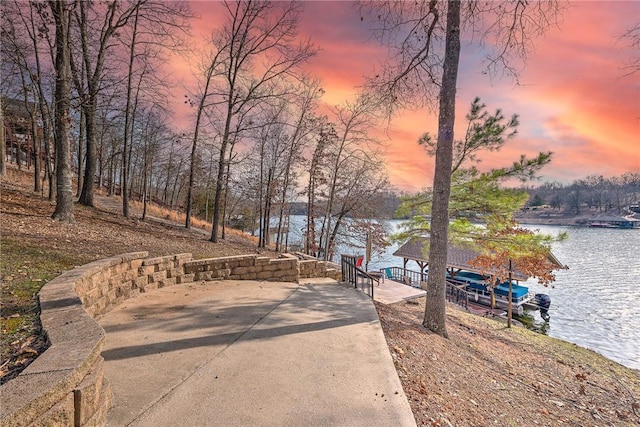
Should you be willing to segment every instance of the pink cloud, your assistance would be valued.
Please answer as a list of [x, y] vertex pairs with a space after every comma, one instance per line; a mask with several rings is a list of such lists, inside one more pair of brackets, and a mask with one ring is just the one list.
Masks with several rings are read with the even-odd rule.
[[[598, 171], [605, 175], [618, 175], [630, 170], [640, 171], [640, 72], [624, 78], [622, 67], [635, 52], [629, 49], [617, 38], [634, 24], [640, 14], [640, 2], [575, 2], [567, 11], [559, 28], [552, 30], [537, 41], [535, 51], [528, 60], [520, 77], [523, 86], [514, 86], [513, 82], [503, 79], [491, 80], [481, 74], [481, 56], [478, 49], [467, 45], [463, 46], [458, 95], [457, 136], [461, 135], [464, 128], [464, 116], [472, 99], [480, 95], [491, 111], [500, 108], [508, 115], [516, 113], [522, 118], [519, 135], [499, 152], [483, 156], [482, 168], [489, 168], [509, 164], [523, 154], [531, 155], [550, 150], [554, 152], [554, 160], [542, 173], [545, 179], [568, 182]], [[326, 94], [323, 101], [331, 105], [353, 97], [364, 76], [371, 74], [385, 58], [386, 49], [378, 45], [350, 2], [305, 2], [305, 11], [300, 21], [301, 35], [310, 37], [321, 50], [307, 68], [322, 79]], [[386, 154], [387, 168], [393, 184], [401, 190], [416, 190], [431, 185], [433, 162], [417, 144], [418, 137], [425, 131], [436, 132], [438, 115], [430, 111], [402, 112], [394, 119], [389, 130], [383, 127], [375, 132], [389, 138]], [[219, 23], [220, 17], [216, 10], [220, 5], [215, 2], [192, 2], [192, 8], [203, 16], [202, 20], [193, 24], [194, 43], [203, 44], [204, 40]], [[176, 63], [176, 74], [186, 73], [188, 68]], [[182, 96], [177, 96], [177, 103], [182, 104]]]

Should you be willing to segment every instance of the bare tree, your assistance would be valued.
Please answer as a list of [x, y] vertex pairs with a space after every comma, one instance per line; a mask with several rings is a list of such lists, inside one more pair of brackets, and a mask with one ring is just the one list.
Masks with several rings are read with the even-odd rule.
[[[219, 49], [213, 56], [208, 65], [206, 65], [202, 71], [202, 77], [205, 81], [199, 81], [202, 87], [197, 95], [199, 99], [197, 103], [196, 117], [191, 145], [190, 166], [189, 179], [187, 193], [185, 228], [190, 229], [191, 223], [194, 183], [195, 181], [196, 159], [202, 121], [205, 116], [205, 109], [208, 104], [208, 99], [211, 94], [211, 88], [214, 75], [219, 60], [218, 57], [222, 49]], [[185, 102], [195, 105], [194, 101], [189, 99]]]
[[53, 201], [53, 166], [51, 162], [51, 132], [53, 125], [50, 103], [51, 99], [51, 91], [50, 84], [53, 78], [47, 65], [47, 58], [54, 64], [54, 46], [49, 34], [52, 24], [47, 5], [43, 3], [14, 1], [5, 3], [3, 10], [2, 42], [4, 58], [16, 64], [20, 70], [21, 87], [18, 91], [22, 93], [25, 107], [30, 117], [33, 148], [34, 176], [34, 191], [41, 191], [42, 148], [45, 152], [44, 163], [45, 173], [49, 183], [49, 198]]
[[143, 209], [142, 220], [146, 219], [151, 182], [153, 182], [154, 166], [158, 156], [161, 143], [164, 138], [170, 139], [170, 132], [165, 123], [166, 116], [161, 112], [156, 112], [152, 106], [149, 111], [145, 111], [145, 123], [142, 136], [143, 142], [143, 163], [141, 176], [143, 185], [142, 192]]
[[368, 96], [359, 96], [355, 102], [346, 102], [342, 105], [334, 108], [334, 113], [336, 117], [336, 131], [337, 135], [336, 144], [332, 153], [332, 158], [329, 175], [328, 194], [323, 225], [323, 236], [321, 236], [321, 247], [323, 247], [323, 259], [329, 260], [334, 239], [331, 238], [332, 222], [332, 216], [335, 202], [337, 198], [340, 172], [343, 168], [353, 166], [349, 164], [355, 152], [360, 152], [362, 156], [367, 156], [367, 145], [374, 142], [368, 133], [375, 122], [375, 113], [377, 106]]
[[279, 216], [277, 228], [276, 252], [281, 249], [284, 232], [285, 212], [285, 208], [290, 187], [294, 186], [294, 168], [302, 159], [302, 151], [307, 143], [308, 137], [314, 129], [314, 112], [317, 106], [317, 100], [324, 94], [324, 90], [320, 86], [320, 81], [308, 78], [302, 78], [300, 85], [299, 96], [293, 101], [297, 108], [298, 116], [296, 121], [292, 124], [293, 130], [289, 142], [286, 159], [284, 166], [284, 175], [282, 181], [282, 201], [280, 205]]
[[[412, 2], [364, 2], [361, 10], [375, 19], [375, 34], [386, 44], [396, 50], [390, 65], [370, 81], [370, 86], [381, 99], [390, 114], [398, 108], [409, 106], [436, 105], [433, 101], [437, 92], [439, 97], [439, 109], [438, 130], [433, 188], [432, 217], [430, 228], [429, 269], [424, 325], [432, 331], [447, 337], [445, 317], [445, 281], [449, 219], [448, 207], [451, 183], [455, 114], [455, 101], [462, 23], [466, 23], [468, 28], [479, 43], [483, 44], [489, 53], [486, 59], [486, 72], [494, 76], [501, 70], [517, 81], [518, 71], [513, 65], [513, 58], [525, 58], [532, 48], [533, 38], [542, 33], [552, 24], [561, 7], [557, 2], [528, 2], [524, 0], [509, 2], [447, 1], [427, 0]], [[444, 50], [441, 42], [444, 37]]]
[[55, 105], [56, 179], [57, 192], [56, 205], [52, 218], [65, 222], [74, 222], [72, 183], [70, 163], [70, 149], [69, 132], [70, 120], [69, 116], [70, 104], [70, 89], [71, 85], [69, 37], [70, 15], [69, 4], [63, 0], [48, 2], [54, 18], [56, 30], [55, 43], [56, 49], [55, 68], [56, 74]]
[[316, 223], [316, 219], [318, 210], [319, 198], [321, 191], [328, 181], [327, 165], [329, 164], [328, 146], [335, 144], [337, 137], [334, 125], [327, 121], [326, 117], [315, 119], [316, 137], [316, 144], [309, 162], [309, 177], [306, 189], [307, 201], [307, 209], [306, 227], [304, 243], [305, 247], [304, 250], [306, 254], [310, 254], [317, 255], [320, 248], [317, 242]]
[[2, 96], [0, 96], [0, 177], [6, 177], [6, 143], [5, 139], [4, 118], [4, 114], [2, 104]]
[[279, 193], [279, 184], [285, 172], [284, 162], [289, 146], [291, 136], [287, 133], [284, 116], [289, 114], [286, 108], [286, 103], [283, 99], [280, 104], [268, 110], [263, 117], [264, 125], [257, 129], [256, 142], [256, 161], [260, 164], [257, 168], [259, 175], [257, 179], [258, 183], [259, 218], [259, 247], [265, 247], [271, 244], [270, 237], [271, 219], [273, 206]]
[[[167, 62], [160, 52], [167, 49], [175, 50], [181, 47], [181, 40], [175, 34], [188, 31], [188, 20], [192, 16], [186, 4], [181, 2], [168, 2], [144, 0], [135, 0], [135, 11], [129, 25], [123, 29], [129, 31], [128, 47], [129, 52], [126, 81], [126, 103], [124, 111], [125, 121], [124, 125], [123, 150], [126, 155], [122, 156], [123, 163], [122, 170], [123, 189], [128, 188], [129, 182], [131, 147], [133, 134], [132, 130], [135, 125], [135, 112], [140, 96], [143, 80], [149, 80], [160, 68], [161, 64]], [[129, 191], [123, 191], [122, 196], [124, 217], [129, 217]], [[133, 80], [137, 73], [138, 81], [134, 88]], [[161, 85], [155, 84], [156, 88]]]
[[202, 96], [212, 97], [210, 106], [219, 109], [220, 117], [224, 120], [218, 162], [215, 197], [214, 197], [211, 242], [217, 242], [225, 187], [229, 144], [239, 136], [237, 132], [242, 132], [245, 126], [238, 122], [250, 116], [249, 112], [263, 103], [281, 97], [287, 92], [287, 86], [281, 84], [284, 78], [295, 72], [297, 68], [315, 54], [315, 48], [308, 40], [298, 40], [298, 18], [303, 6], [297, 2], [266, 2], [241, 1], [237, 2], [223, 2], [222, 7], [226, 20], [221, 30], [215, 32], [211, 42], [215, 51], [210, 55], [211, 61], [207, 68], [215, 79], [214, 85], [206, 87]]
[[637, 53], [640, 51], [640, 21], [631, 28], [626, 31], [621, 37], [623, 41], [625, 41], [630, 49], [636, 52], [635, 56], [626, 64], [624, 64], [623, 68], [626, 72], [625, 76], [626, 75], [630, 75], [640, 71], [640, 54]]
[[118, 30], [125, 26], [138, 9], [140, 3], [134, 3], [123, 8], [119, 0], [113, 0], [97, 6], [89, 2], [79, 2], [73, 17], [78, 28], [82, 64], [71, 63], [75, 86], [82, 100], [81, 108], [84, 114], [86, 138], [86, 163], [83, 180], [83, 186], [78, 203], [89, 206], [94, 206], [94, 180], [97, 168], [97, 162], [96, 117], [99, 93], [102, 89], [105, 62], [107, 53], [113, 46], [112, 39]]

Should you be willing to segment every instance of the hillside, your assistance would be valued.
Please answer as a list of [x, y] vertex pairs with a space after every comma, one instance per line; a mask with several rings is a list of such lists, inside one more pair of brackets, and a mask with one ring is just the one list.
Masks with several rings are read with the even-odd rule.
[[[468, 314], [451, 305], [448, 310], [448, 340], [429, 333], [420, 325], [425, 301], [387, 305], [376, 304], [391, 354], [419, 425], [430, 426], [528, 426], [532, 425], [555, 426], [630, 426], [640, 424], [640, 372], [623, 367], [593, 352], [565, 342], [519, 328], [508, 329], [498, 320]], [[38, 329], [35, 294], [41, 285], [61, 272], [95, 259], [121, 253], [144, 250], [156, 255], [190, 252], [197, 258], [256, 252], [257, 248], [251, 239], [230, 233], [227, 240], [214, 244], [208, 241], [209, 233], [198, 229], [187, 230], [163, 217], [140, 222], [136, 211], [130, 220], [118, 215], [119, 199], [99, 197], [96, 210], [76, 205], [76, 224], [62, 224], [50, 219], [53, 205], [23, 185], [3, 180], [0, 196], [2, 247], [0, 278], [2, 282], [2, 360], [0, 369], [7, 380], [30, 362], [45, 345]]]
[[448, 340], [429, 333], [421, 325], [424, 309], [424, 298], [418, 303], [400, 303], [389, 306], [377, 305], [386, 338], [399, 375], [419, 426], [426, 426], [580, 426], [640, 426], [640, 372], [622, 366], [598, 354], [575, 345], [521, 328], [508, 329], [501, 321], [470, 314], [452, 306], [448, 307]]
[[[176, 222], [176, 214], [171, 212], [154, 212], [157, 216], [140, 221], [140, 207], [133, 206], [131, 218], [124, 218], [121, 214], [121, 198], [96, 195], [96, 209], [75, 205], [75, 224], [63, 224], [50, 218], [55, 206], [45, 198], [30, 191], [29, 177], [9, 168], [9, 177], [0, 183], [0, 231], [2, 256], [0, 266], [0, 321], [1, 325], [0, 350], [0, 383], [12, 378], [28, 365], [39, 352], [43, 351], [45, 343], [40, 334], [37, 319], [38, 308], [35, 296], [42, 285], [64, 271], [94, 260], [128, 252], [147, 251], [153, 256], [191, 252], [195, 258], [203, 258], [254, 253], [259, 251], [254, 239], [235, 230], [228, 230], [226, 239], [215, 243], [209, 241], [210, 231], [194, 228], [187, 230]], [[270, 251], [261, 251], [268, 256]]]

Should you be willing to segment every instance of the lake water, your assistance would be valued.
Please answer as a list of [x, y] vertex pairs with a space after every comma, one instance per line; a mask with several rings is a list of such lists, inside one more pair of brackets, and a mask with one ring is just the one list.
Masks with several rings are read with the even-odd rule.
[[[538, 229], [543, 233], [556, 235], [561, 232], [568, 231], [568, 238], [553, 245], [552, 251], [561, 262], [569, 266], [569, 270], [559, 270], [556, 275], [556, 282], [545, 288], [532, 279], [524, 283], [534, 293], [539, 292], [549, 294], [552, 301], [548, 335], [568, 341], [597, 352], [628, 367], [640, 369], [640, 230], [629, 230], [547, 226], [526, 226], [532, 229]], [[390, 266], [402, 267], [402, 259], [392, 256], [398, 245], [391, 245], [384, 254], [373, 257], [369, 266], [370, 271]], [[417, 270], [417, 265], [410, 263], [407, 268]], [[393, 229], [400, 221], [389, 221]], [[345, 250], [350, 254], [363, 251]], [[537, 319], [541, 320], [536, 312]]]

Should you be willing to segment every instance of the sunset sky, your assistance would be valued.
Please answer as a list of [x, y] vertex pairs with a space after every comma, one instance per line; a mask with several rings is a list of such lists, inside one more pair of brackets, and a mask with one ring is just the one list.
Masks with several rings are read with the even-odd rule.
[[[518, 136], [499, 152], [484, 155], [480, 168], [508, 165], [522, 154], [534, 155], [541, 151], [554, 151], [553, 162], [543, 170], [541, 182], [556, 180], [566, 184], [594, 173], [608, 177], [629, 171], [640, 172], [640, 71], [628, 76], [623, 67], [640, 54], [637, 48], [633, 50], [619, 37], [640, 21], [640, 1], [574, 1], [565, 13], [559, 28], [554, 28], [536, 42], [536, 51], [529, 57], [520, 75], [520, 87], [507, 77], [490, 79], [484, 73], [478, 46], [463, 42], [457, 93], [457, 128], [462, 135], [464, 115], [474, 97], [478, 95], [491, 111], [500, 108], [506, 115], [519, 114], [521, 123]], [[310, 64], [310, 68], [323, 82], [326, 93], [323, 102], [334, 104], [353, 97], [365, 76], [374, 72], [385, 52], [369, 31], [350, 2], [306, 1], [300, 31], [322, 49]], [[431, 185], [433, 162], [417, 144], [418, 137], [427, 130], [434, 134], [437, 128], [437, 114], [428, 110], [402, 112], [391, 123], [386, 157], [388, 170], [392, 183], [399, 190], [415, 191]], [[213, 30], [219, 5], [211, 2], [191, 2], [192, 9], [203, 18], [193, 24], [193, 37], [202, 40]]]

